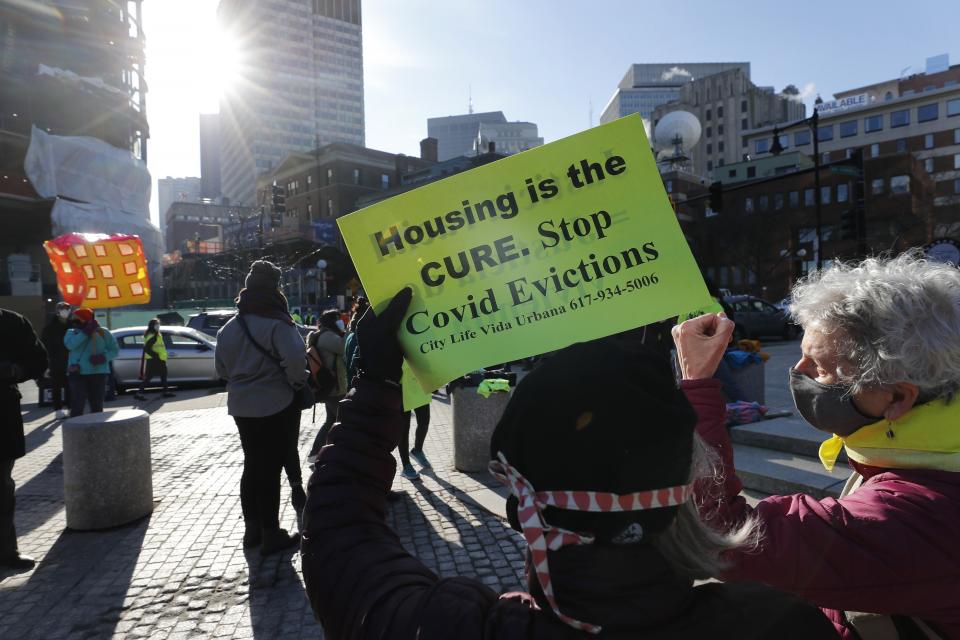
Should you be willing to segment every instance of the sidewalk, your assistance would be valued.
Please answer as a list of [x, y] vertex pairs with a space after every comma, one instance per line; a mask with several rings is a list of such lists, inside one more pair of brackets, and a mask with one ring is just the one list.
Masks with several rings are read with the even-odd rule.
[[[49, 412], [31, 410], [27, 416], [27, 456], [17, 461], [14, 472], [17, 488], [16, 522], [21, 550], [39, 559], [33, 572], [16, 575], [0, 573], [0, 618], [3, 638], [322, 638], [304, 594], [298, 555], [262, 558], [241, 548], [243, 529], [238, 492], [243, 459], [235, 427], [223, 406], [223, 395], [205, 397], [202, 408], [153, 413], [151, 425], [155, 510], [149, 518], [102, 533], [65, 531], [60, 423], [51, 421]], [[425, 449], [436, 469], [415, 484], [398, 477], [393, 487], [408, 496], [390, 507], [389, 521], [407, 549], [439, 574], [476, 577], [494, 589], [517, 590], [523, 582], [523, 541], [504, 521], [478, 505], [498, 500], [485, 486], [483, 476], [472, 477], [453, 471], [450, 409], [445, 396], [434, 397], [431, 426]], [[304, 412], [300, 450], [304, 457], [323, 418], [322, 404], [317, 410], [317, 425], [310, 424], [310, 412]], [[295, 530], [295, 518], [284, 481], [280, 525]]]

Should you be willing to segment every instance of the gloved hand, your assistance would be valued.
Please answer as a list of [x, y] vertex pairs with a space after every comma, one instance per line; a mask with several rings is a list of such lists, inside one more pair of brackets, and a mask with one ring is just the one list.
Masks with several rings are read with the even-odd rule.
[[97, 329], [99, 325], [95, 320], [90, 320], [90, 321], [80, 326], [80, 330], [86, 335], [89, 336], [93, 334]]
[[399, 385], [402, 373], [403, 354], [397, 336], [397, 331], [411, 301], [413, 290], [409, 287], [405, 287], [396, 294], [380, 316], [376, 315], [372, 307], [368, 308], [358, 323], [356, 331], [358, 351], [360, 359], [360, 370], [363, 377], [386, 381]]

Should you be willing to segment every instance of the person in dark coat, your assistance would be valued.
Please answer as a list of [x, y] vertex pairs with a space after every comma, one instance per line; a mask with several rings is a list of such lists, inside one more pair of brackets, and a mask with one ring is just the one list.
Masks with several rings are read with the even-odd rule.
[[69, 388], [67, 374], [68, 351], [64, 344], [64, 337], [70, 326], [71, 306], [67, 303], [62, 301], [57, 303], [55, 312], [44, 327], [41, 334], [41, 339], [48, 355], [52, 397], [52, 403], [57, 419], [67, 418], [67, 413], [64, 409], [64, 399], [69, 399]]
[[528, 541], [528, 593], [499, 595], [478, 581], [460, 577], [440, 578], [405, 550], [386, 522], [387, 493], [397, 469], [392, 453], [404, 424], [399, 383], [403, 355], [395, 336], [412, 294], [404, 288], [378, 318], [370, 309], [358, 326], [361, 368], [354, 389], [340, 405], [339, 422], [332, 428], [309, 483], [302, 556], [306, 592], [327, 638], [467, 639], [626, 638], [837, 638], [834, 628], [814, 606], [758, 584], [692, 584], [721, 566], [723, 551], [750, 544], [759, 534], [749, 520], [727, 533], [708, 529], [691, 499], [693, 482], [704, 477], [704, 448], [694, 437], [696, 414], [677, 387], [669, 363], [643, 346], [633, 352], [610, 340], [577, 345], [558, 353], [519, 384], [491, 440], [491, 470], [512, 491], [507, 507], [510, 522]]
[[0, 536], [0, 566], [21, 570], [30, 570], [35, 564], [33, 558], [19, 553], [14, 523], [15, 485], [12, 475], [15, 460], [25, 455], [25, 437], [17, 383], [42, 376], [47, 367], [47, 353], [29, 321], [21, 315], [7, 309], [0, 309], [0, 334], [4, 338], [0, 343], [0, 433]]

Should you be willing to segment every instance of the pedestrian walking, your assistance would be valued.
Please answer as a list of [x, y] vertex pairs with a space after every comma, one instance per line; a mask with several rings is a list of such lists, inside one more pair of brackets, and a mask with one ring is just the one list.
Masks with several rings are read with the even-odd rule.
[[298, 440], [301, 411], [297, 396], [307, 381], [304, 343], [289, 312], [287, 301], [279, 289], [281, 270], [268, 261], [258, 260], [253, 263], [237, 300], [238, 314], [225, 324], [218, 333], [215, 355], [217, 373], [227, 381], [228, 413], [235, 418], [244, 455], [244, 464], [240, 488], [241, 503], [245, 526], [244, 547], [260, 547], [261, 555], [267, 555], [297, 546], [300, 534], [291, 535], [279, 525], [280, 475], [291, 443]]
[[15, 483], [12, 476], [15, 461], [26, 454], [23, 419], [21, 412], [20, 394], [16, 385], [27, 380], [39, 378], [48, 366], [47, 355], [30, 322], [21, 315], [7, 309], [0, 309], [0, 334], [5, 338], [0, 344], [0, 423], [0, 524], [0, 566], [20, 571], [30, 570], [35, 564], [34, 558], [19, 553], [14, 522], [15, 500]]
[[398, 536], [383, 523], [396, 465], [390, 453], [405, 428], [399, 384], [403, 356], [396, 334], [410, 301], [411, 289], [403, 289], [378, 317], [368, 311], [357, 329], [363, 365], [356, 386], [340, 406], [340, 422], [333, 427], [310, 480], [302, 561], [306, 591], [326, 637], [455, 638], [720, 638], [798, 640], [837, 638], [834, 629], [815, 607], [759, 584], [692, 583], [722, 568], [724, 552], [754, 545], [759, 533], [750, 519], [722, 532], [707, 527], [698, 513], [692, 496], [694, 482], [715, 482], [705, 450], [694, 437], [696, 414], [676, 385], [669, 361], [643, 347], [631, 351], [611, 340], [575, 345], [558, 353], [519, 383], [490, 442], [492, 473], [510, 489], [506, 509], [510, 525], [522, 533], [528, 545], [528, 594], [497, 594], [479, 580], [457, 577], [440, 578], [404, 549]]
[[62, 301], [57, 303], [55, 312], [43, 328], [41, 334], [41, 339], [47, 353], [49, 371], [51, 383], [52, 405], [57, 419], [63, 419], [67, 417], [67, 412], [64, 408], [64, 400], [69, 407], [69, 388], [67, 375], [68, 357], [68, 351], [64, 343], [64, 338], [69, 326], [71, 308], [68, 303]]
[[111, 371], [110, 364], [118, 353], [118, 344], [110, 331], [102, 328], [95, 319], [91, 309], [81, 307], [75, 310], [73, 315], [79, 326], [68, 330], [64, 337], [64, 344], [68, 350], [68, 376], [71, 396], [70, 409], [71, 418], [84, 414], [85, 406], [89, 403], [91, 413], [102, 412], [106, 388], [107, 379]]
[[734, 329], [731, 321], [713, 314], [686, 321], [674, 331], [683, 377], [682, 388], [700, 416], [696, 431], [717, 452], [724, 480], [718, 487], [701, 487], [699, 499], [704, 516], [719, 526], [752, 519], [760, 524], [765, 534], [757, 550], [727, 554], [731, 565], [718, 576], [729, 580], [755, 580], [791, 592], [821, 607], [842, 638], [960, 638], [960, 548], [955, 541], [960, 522], [960, 406], [955, 397], [960, 388], [960, 273], [954, 265], [927, 262], [921, 255], [906, 254], [894, 259], [869, 259], [859, 264], [837, 264], [812, 274], [793, 289], [791, 311], [804, 329], [801, 360], [789, 371], [789, 383], [798, 412], [814, 427], [832, 436], [820, 447], [820, 458], [829, 469], [844, 448], [853, 471], [839, 499], [800, 494], [768, 497], [751, 509], [742, 496], [718, 382], [711, 377]]
[[356, 335], [356, 326], [369, 306], [367, 299], [361, 296], [356, 299], [352, 306], [352, 310], [347, 333], [344, 338], [344, 354], [347, 373], [347, 385], [348, 389], [352, 387], [353, 381], [357, 373], [359, 361], [356, 357], [358, 353]]
[[167, 362], [168, 356], [164, 339], [160, 329], [160, 322], [158, 318], [154, 318], [149, 321], [143, 336], [144, 340], [144, 345], [141, 357], [140, 386], [135, 398], [142, 401], [147, 399], [145, 395], [145, 388], [155, 377], [159, 377], [162, 385], [162, 397], [174, 397], [175, 393], [169, 392], [167, 380]]
[[398, 449], [402, 465], [401, 475], [411, 481], [419, 479], [419, 474], [409, 462], [412, 457], [424, 469], [432, 468], [430, 462], [423, 452], [423, 448], [428, 430], [430, 418], [430, 407], [429, 403], [412, 410], [416, 417], [416, 427], [414, 445], [413, 449], [409, 449], [409, 426], [411, 415], [411, 411], [404, 412], [404, 418], [407, 428], [402, 430]]
[[344, 333], [337, 324], [341, 317], [337, 310], [329, 310], [322, 313], [315, 332], [309, 335], [307, 341], [307, 349], [314, 349], [320, 357], [322, 366], [334, 377], [333, 388], [323, 400], [325, 408], [325, 420], [318, 432], [307, 459], [315, 459], [317, 453], [324, 444], [329, 430], [336, 420], [338, 403], [348, 391], [345, 357]]

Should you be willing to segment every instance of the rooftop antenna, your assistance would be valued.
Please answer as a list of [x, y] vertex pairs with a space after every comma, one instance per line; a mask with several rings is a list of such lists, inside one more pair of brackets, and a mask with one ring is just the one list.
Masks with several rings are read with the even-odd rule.
[[472, 84], [468, 84], [468, 113], [473, 115], [474, 111], [472, 100]]

